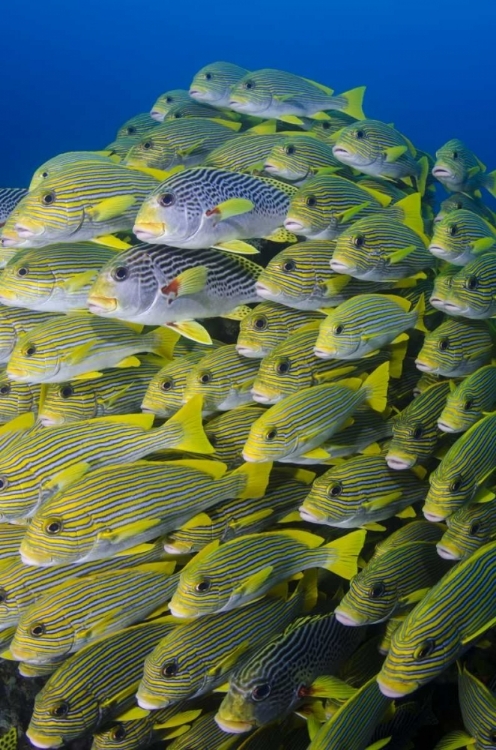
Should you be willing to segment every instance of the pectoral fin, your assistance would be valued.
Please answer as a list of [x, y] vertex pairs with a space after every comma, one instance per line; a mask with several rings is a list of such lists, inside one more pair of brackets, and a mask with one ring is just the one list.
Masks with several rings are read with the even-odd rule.
[[241, 198], [232, 198], [218, 204], [213, 208], [206, 211], [205, 213], [207, 217], [214, 217], [218, 223], [219, 222], [235, 216], [243, 215], [251, 211], [254, 207], [253, 202], [247, 199]]
[[162, 287], [160, 292], [165, 296], [173, 295], [179, 297], [185, 295], [198, 293], [204, 290], [207, 280], [208, 274], [208, 270], [206, 266], [196, 266], [186, 270], [173, 279], [169, 284]]
[[408, 148], [405, 144], [400, 146], [396, 146], [385, 149], [386, 161], [389, 163], [393, 163], [397, 161], [400, 157], [408, 151]]
[[125, 211], [136, 203], [136, 198], [131, 195], [124, 195], [104, 199], [85, 211], [93, 221], [98, 222], [107, 221], [123, 214]]

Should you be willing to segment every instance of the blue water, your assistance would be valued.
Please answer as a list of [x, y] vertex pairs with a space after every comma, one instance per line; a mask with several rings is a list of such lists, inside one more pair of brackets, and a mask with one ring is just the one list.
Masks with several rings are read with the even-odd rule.
[[5, 4], [1, 17], [3, 73], [0, 84], [1, 186], [25, 186], [35, 168], [46, 159], [65, 150], [102, 148], [113, 139], [119, 124], [140, 111], [148, 111], [158, 95], [167, 89], [187, 87], [195, 71], [207, 63], [224, 58], [250, 69], [276, 66], [320, 81], [340, 91], [366, 83], [365, 111], [368, 116], [392, 122], [420, 148], [432, 152], [452, 136], [462, 138], [490, 168], [496, 168], [496, 100], [494, 88], [494, 35], [496, 8], [494, 1], [424, 0], [409, 3], [398, 0], [315, 0], [308, 2], [254, 1], [174, 2], [115, 0], [27, 0]]

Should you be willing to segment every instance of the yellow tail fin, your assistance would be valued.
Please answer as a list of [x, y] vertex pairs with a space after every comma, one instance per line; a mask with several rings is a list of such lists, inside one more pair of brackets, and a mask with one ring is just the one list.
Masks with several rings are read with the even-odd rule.
[[236, 497], [240, 499], [251, 499], [260, 498], [264, 496], [269, 479], [272, 466], [272, 462], [264, 462], [259, 464], [251, 463], [245, 463], [241, 466], [228, 474], [230, 478], [237, 478], [242, 477], [244, 482], [244, 486], [240, 491], [236, 493]]
[[424, 230], [423, 222], [421, 214], [421, 198], [420, 193], [413, 193], [398, 201], [391, 207], [391, 212], [395, 214], [396, 218], [415, 232], [423, 236]]
[[343, 93], [340, 96], [346, 99], [346, 107], [341, 111], [359, 120], [365, 119], [365, 117], [362, 106], [363, 106], [363, 99], [366, 88], [365, 86], [361, 86]]
[[424, 322], [424, 318], [426, 311], [425, 299], [424, 294], [421, 294], [417, 304], [414, 309], [417, 313], [417, 320], [415, 324], [415, 329], [419, 330], [425, 333], [428, 333], [428, 330], [425, 326]]
[[367, 533], [364, 529], [359, 529], [348, 534], [323, 546], [320, 550], [328, 552], [328, 559], [324, 567], [328, 570], [348, 580], [349, 580], [358, 573], [358, 556], [363, 547]]
[[152, 351], [156, 354], [167, 359], [173, 359], [173, 350], [180, 336], [177, 332], [165, 327], [160, 327], [147, 334], [144, 335], [149, 336], [152, 346]]
[[371, 408], [380, 413], [386, 409], [387, 403], [387, 392], [388, 388], [390, 363], [386, 362], [377, 367], [367, 378], [362, 386], [366, 391], [366, 402]]
[[199, 394], [191, 398], [188, 402], [161, 427], [154, 433], [159, 439], [159, 433], [163, 433], [163, 445], [157, 444], [157, 450], [168, 448], [202, 454], [213, 454], [215, 450], [208, 440], [202, 425], [202, 407], [203, 399]]

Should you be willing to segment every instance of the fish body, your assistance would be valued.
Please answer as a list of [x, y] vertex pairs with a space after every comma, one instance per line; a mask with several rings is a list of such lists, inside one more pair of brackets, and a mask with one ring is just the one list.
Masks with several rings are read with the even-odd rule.
[[[109, 467], [104, 471], [96, 469], [75, 485], [45, 503], [32, 520], [21, 551], [22, 558], [30, 565], [49, 566], [72, 563], [77, 565], [92, 560], [105, 559], [125, 550], [171, 532], [193, 517], [225, 499], [263, 497], [270, 469], [257, 473], [245, 466], [225, 475], [225, 465], [216, 462], [187, 460], [176, 462], [143, 462]], [[56, 519], [58, 532], [54, 535], [51, 519]], [[106, 489], [112, 480], [113, 493], [110, 498]], [[168, 490], [164, 497], [164, 486]]]
[[264, 171], [265, 160], [276, 144], [281, 142], [286, 137], [278, 133], [262, 134], [255, 134], [249, 132], [233, 136], [222, 145], [217, 147], [208, 154], [204, 161], [204, 166], [214, 168], [241, 172], [256, 173]]
[[114, 718], [132, 705], [135, 687], [142, 670], [145, 657], [155, 642], [177, 626], [172, 617], [127, 628], [88, 645], [65, 661], [48, 680], [37, 696], [27, 735], [32, 744], [40, 748], [58, 747], [96, 729], [104, 723]]
[[438, 327], [425, 335], [424, 342], [416, 360], [416, 366], [420, 371], [448, 377], [464, 377], [474, 372], [480, 367], [489, 364], [493, 347], [492, 339], [490, 330], [483, 321], [474, 321], [452, 318], [446, 320]]
[[2, 523], [0, 526], [0, 561], [7, 560], [18, 555], [19, 547], [25, 532], [25, 527], [6, 523]]
[[24, 188], [0, 188], [0, 229], [4, 225], [8, 217], [23, 197], [27, 194], [28, 190]]
[[0, 273], [0, 303], [7, 306], [27, 308], [33, 310], [62, 313], [85, 308], [89, 290], [101, 267], [105, 265], [115, 253], [113, 249], [91, 243], [62, 243], [42, 248], [33, 248], [19, 251]]
[[173, 448], [186, 450], [195, 446], [209, 454], [212, 450], [200, 425], [200, 400], [196, 399], [162, 426], [154, 430], [150, 430], [154, 417], [150, 415], [121, 415], [89, 420], [31, 432], [22, 441], [22, 455], [16, 441], [4, 450], [0, 463], [3, 482], [0, 494], [0, 517], [8, 522], [23, 523], [47, 500], [57, 492], [83, 476], [86, 472], [99, 466], [136, 461], [153, 452]]
[[248, 403], [220, 413], [205, 424], [205, 431], [209, 441], [215, 447], [215, 453], [211, 456], [216, 460], [221, 461], [231, 468], [242, 464], [242, 450], [248, 436], [251, 426], [255, 420], [265, 412], [264, 406]]
[[268, 118], [283, 119], [288, 116], [311, 117], [319, 112], [327, 110], [338, 110], [359, 117], [363, 116], [362, 109], [363, 87], [337, 96], [332, 96], [332, 90], [312, 81], [285, 71], [270, 69], [263, 69], [248, 73], [231, 88], [228, 107], [238, 112]]
[[282, 225], [288, 211], [290, 198], [298, 188], [269, 178], [198, 166], [168, 177], [144, 202], [136, 219], [133, 231], [140, 240], [153, 243], [165, 244], [188, 249], [200, 249], [218, 245], [224, 242], [270, 236]]
[[157, 125], [157, 122], [151, 116], [149, 112], [136, 115], [126, 121], [118, 130], [115, 137], [117, 139], [128, 137], [139, 138]]
[[471, 260], [454, 274], [449, 276], [449, 283], [442, 289], [437, 288], [435, 284], [431, 299], [431, 304], [449, 315], [458, 316], [471, 319], [486, 319], [496, 317], [496, 253], [488, 252], [478, 258]]
[[149, 352], [171, 359], [177, 334], [163, 327], [141, 335], [127, 324], [119, 321], [107, 320], [81, 312], [74, 313], [69, 317], [26, 311], [30, 316], [45, 316], [46, 322], [41, 322], [21, 336], [12, 351], [7, 367], [7, 376], [13, 380], [32, 383], [61, 383], [80, 376], [91, 377], [101, 369], [116, 367], [137, 367], [139, 361], [134, 354]]
[[324, 119], [311, 120], [308, 128], [308, 132], [315, 135], [315, 137], [334, 145], [334, 134], [350, 124], [357, 121], [357, 118], [338, 110], [331, 110], [327, 112], [328, 118]]
[[301, 183], [321, 172], [329, 174], [335, 172], [346, 171], [342, 164], [334, 155], [331, 145], [314, 137], [298, 135], [296, 138], [288, 136], [274, 146], [271, 152], [267, 155], [264, 165], [264, 171], [277, 178], [296, 183]]
[[496, 522], [495, 503], [493, 502], [481, 503], [473, 502], [463, 506], [449, 516], [446, 520], [447, 529], [437, 545], [438, 554], [442, 557], [449, 560], [463, 560], [467, 558], [481, 547], [496, 538]]
[[401, 470], [409, 468], [431, 456], [434, 451], [440, 436], [438, 421], [451, 390], [449, 382], [443, 381], [428, 388], [396, 416], [392, 420], [392, 439], [389, 445], [386, 460], [390, 468]]
[[377, 411], [382, 412], [386, 406], [385, 394], [389, 375], [389, 362], [381, 364], [363, 383], [359, 378], [351, 378], [338, 384], [329, 384], [317, 385], [297, 391], [273, 406], [252, 425], [248, 439], [243, 450], [243, 456], [246, 461], [261, 462], [305, 455], [311, 457], [310, 453], [350, 421], [353, 414], [361, 404], [366, 403]]
[[100, 573], [77, 579], [71, 578], [63, 582], [41, 597], [22, 614], [9, 650], [14, 659], [29, 663], [40, 664], [58, 662], [92, 642], [147, 618], [157, 609], [163, 608], [175, 588], [177, 576], [170, 575], [173, 563], [156, 563], [129, 569]]
[[78, 163], [84, 161], [101, 161], [105, 163], [109, 163], [109, 158], [112, 154], [110, 148], [102, 152], [92, 151], [74, 151], [61, 153], [45, 162], [37, 168], [32, 177], [30, 182], [29, 191], [39, 187], [47, 179], [55, 175], [60, 169], [69, 164]]
[[361, 527], [376, 526], [378, 522], [402, 513], [410, 505], [419, 502], [425, 498], [428, 487], [412, 472], [400, 472], [390, 469], [381, 455], [362, 456], [355, 457], [330, 469], [315, 480], [307, 497], [300, 508], [300, 513], [303, 519], [312, 523], [323, 524], [345, 529]]
[[4, 424], [23, 414], [30, 413], [37, 414], [40, 395], [40, 386], [35, 384], [21, 383], [10, 380], [7, 376], [4, 368], [0, 373], [0, 424]]
[[359, 645], [363, 637], [363, 631], [343, 628], [332, 613], [322, 615], [312, 615], [298, 619], [292, 623], [280, 634], [273, 637], [257, 651], [242, 665], [235, 670], [229, 681], [229, 689], [220, 706], [216, 719], [219, 725], [227, 732], [236, 733], [246, 732], [258, 726], [263, 726], [288, 715], [306, 697], [312, 695], [312, 684], [319, 675], [334, 674]]
[[51, 313], [45, 312], [34, 311], [17, 307], [13, 308], [2, 305], [0, 307], [0, 362], [5, 363], [9, 362], [18, 343], [23, 337], [28, 334], [36, 327], [41, 324], [54, 323], [58, 320], [62, 320], [62, 316]]
[[381, 692], [391, 698], [399, 698], [412, 692], [436, 677], [450, 664], [460, 657], [472, 641], [494, 622], [496, 608], [493, 595], [496, 573], [496, 541], [485, 545], [467, 559], [462, 561], [449, 570], [427, 593], [406, 617], [392, 636], [391, 645], [380, 673], [377, 678]]
[[472, 747], [476, 750], [489, 750], [495, 745], [496, 705], [496, 696], [489, 686], [485, 684], [467, 669], [466, 665], [459, 667], [458, 682], [458, 693], [462, 718], [467, 734], [466, 740], [467, 746]]
[[[120, 370], [105, 370], [98, 379], [68, 381], [64, 383], [53, 383], [44, 387], [38, 417], [43, 426], [61, 425], [73, 422], [101, 417], [138, 412], [150, 381], [159, 371], [161, 361], [143, 358], [139, 367]], [[13, 387], [28, 387], [27, 385], [10, 381]]]
[[447, 214], [434, 224], [433, 235], [429, 245], [429, 250], [431, 254], [456, 266], [463, 266], [489, 251], [494, 252], [496, 244], [496, 229], [484, 218], [470, 210], [462, 209]]
[[349, 590], [344, 596], [335, 610], [335, 616], [343, 625], [355, 627], [382, 622], [411, 606], [412, 602], [418, 601], [425, 593], [449, 568], [449, 563], [440, 559], [434, 542], [417, 541], [397, 546], [378, 556], [374, 555], [365, 567], [351, 580]]
[[249, 73], [248, 70], [232, 63], [219, 61], [205, 66], [196, 73], [191, 83], [189, 91], [190, 97], [198, 101], [207, 103], [217, 107], [229, 107], [230, 95], [232, 87]]
[[425, 517], [431, 521], [442, 521], [463, 505], [474, 500], [480, 487], [496, 468], [495, 462], [496, 448], [496, 414], [492, 413], [478, 421], [458, 438], [445, 454], [437, 468], [429, 476], [430, 487], [423, 510]]
[[386, 553], [395, 548], [402, 545], [414, 542], [438, 542], [446, 530], [446, 527], [442, 524], [437, 524], [429, 522], [424, 519], [410, 521], [377, 543], [374, 550], [374, 558]]
[[181, 617], [199, 617], [218, 612], [225, 612], [245, 605], [249, 602], [259, 598], [280, 582], [310, 567], [323, 567], [347, 578], [351, 578], [356, 573], [357, 556], [364, 543], [365, 531], [354, 532], [323, 546], [323, 539], [312, 534], [295, 530], [287, 530], [245, 535], [219, 546], [219, 541], [212, 542], [199, 553], [182, 569], [178, 586], [169, 605], [172, 614]]
[[[247, 258], [213, 249], [189, 250], [153, 245], [139, 244], [122, 253], [116, 254], [102, 268], [89, 292], [88, 305], [90, 311], [101, 316], [111, 317], [147, 325], [166, 325], [203, 318], [227, 315], [239, 306], [259, 301], [255, 285], [263, 268]], [[177, 330], [189, 330], [180, 326]]]
[[236, 349], [242, 356], [259, 359], [264, 357], [271, 353], [273, 349], [285, 340], [294, 332], [304, 325], [322, 319], [322, 314], [317, 311], [306, 311], [298, 312], [273, 302], [263, 302], [255, 307], [248, 315], [241, 320]]
[[[129, 150], [139, 141], [140, 137], [131, 135], [121, 137], [109, 143], [104, 149], [114, 157], [118, 157], [121, 162], [126, 157]], [[113, 160], [117, 162], [117, 159]]]
[[456, 433], [465, 431], [483, 417], [485, 413], [494, 411], [496, 404], [496, 365], [487, 365], [481, 367], [459, 383], [456, 387], [450, 389], [445, 404], [438, 421], [438, 426], [443, 432]]
[[187, 90], [179, 89], [174, 90], [170, 90], [160, 95], [155, 102], [150, 112], [150, 117], [158, 122], [162, 122], [169, 111], [175, 105], [189, 102], [191, 98]]
[[196, 119], [205, 118], [209, 119], [216, 118], [220, 116], [225, 119], [236, 120], [239, 118], [229, 109], [220, 111], [216, 108], [207, 103], [196, 102], [191, 97], [189, 101], [185, 101], [172, 104], [167, 113], [164, 117], [164, 121], [170, 121], [178, 119]]
[[163, 418], [168, 418], [178, 411], [183, 406], [183, 397], [189, 373], [192, 367], [202, 359], [207, 352], [204, 346], [203, 350], [199, 349], [184, 356], [175, 358], [152, 376], [148, 378], [148, 382], [141, 406], [142, 411], [152, 413]]
[[432, 171], [433, 176], [450, 192], [476, 193], [484, 186], [493, 196], [496, 191], [496, 171], [487, 174], [486, 168], [473, 152], [465, 146], [463, 142], [458, 139], [451, 139], [436, 152], [436, 161]]
[[4, 248], [42, 247], [56, 243], [92, 240], [117, 232], [131, 230], [141, 202], [159, 184], [155, 178], [110, 161], [101, 159], [73, 162], [65, 165], [22, 199], [8, 218], [2, 232], [1, 243]]
[[91, 750], [135, 750], [155, 744], [158, 740], [179, 736], [191, 727], [187, 722], [192, 721], [201, 714], [201, 709], [178, 706], [173, 706], [169, 708], [150, 713], [140, 718], [126, 718], [126, 712], [123, 719], [117, 716], [115, 722], [102, 728], [93, 734]]
[[434, 220], [434, 224], [438, 222], [448, 214], [463, 209], [467, 209], [479, 215], [491, 224], [495, 224], [495, 214], [478, 198], [462, 193], [453, 193], [441, 202], [439, 211]]

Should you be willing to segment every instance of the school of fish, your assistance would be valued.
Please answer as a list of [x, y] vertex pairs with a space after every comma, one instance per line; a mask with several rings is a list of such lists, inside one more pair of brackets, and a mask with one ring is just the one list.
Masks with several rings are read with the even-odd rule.
[[[61, 748], [79, 740], [94, 750], [135, 750], [153, 745], [177, 750], [366, 750], [418, 748], [496, 750], [496, 348], [496, 214], [490, 209], [496, 177], [464, 143], [452, 137], [431, 157], [392, 125], [363, 115], [364, 86], [341, 93], [293, 73], [272, 69], [250, 71], [229, 62], [214, 62], [194, 74], [189, 90], [170, 89], [120, 127], [110, 145], [56, 155], [35, 169], [29, 188], [0, 188], [0, 658], [17, 662], [22, 679], [42, 679], [25, 735], [35, 748]], [[17, 730], [0, 735], [0, 749], [15, 750]]]

